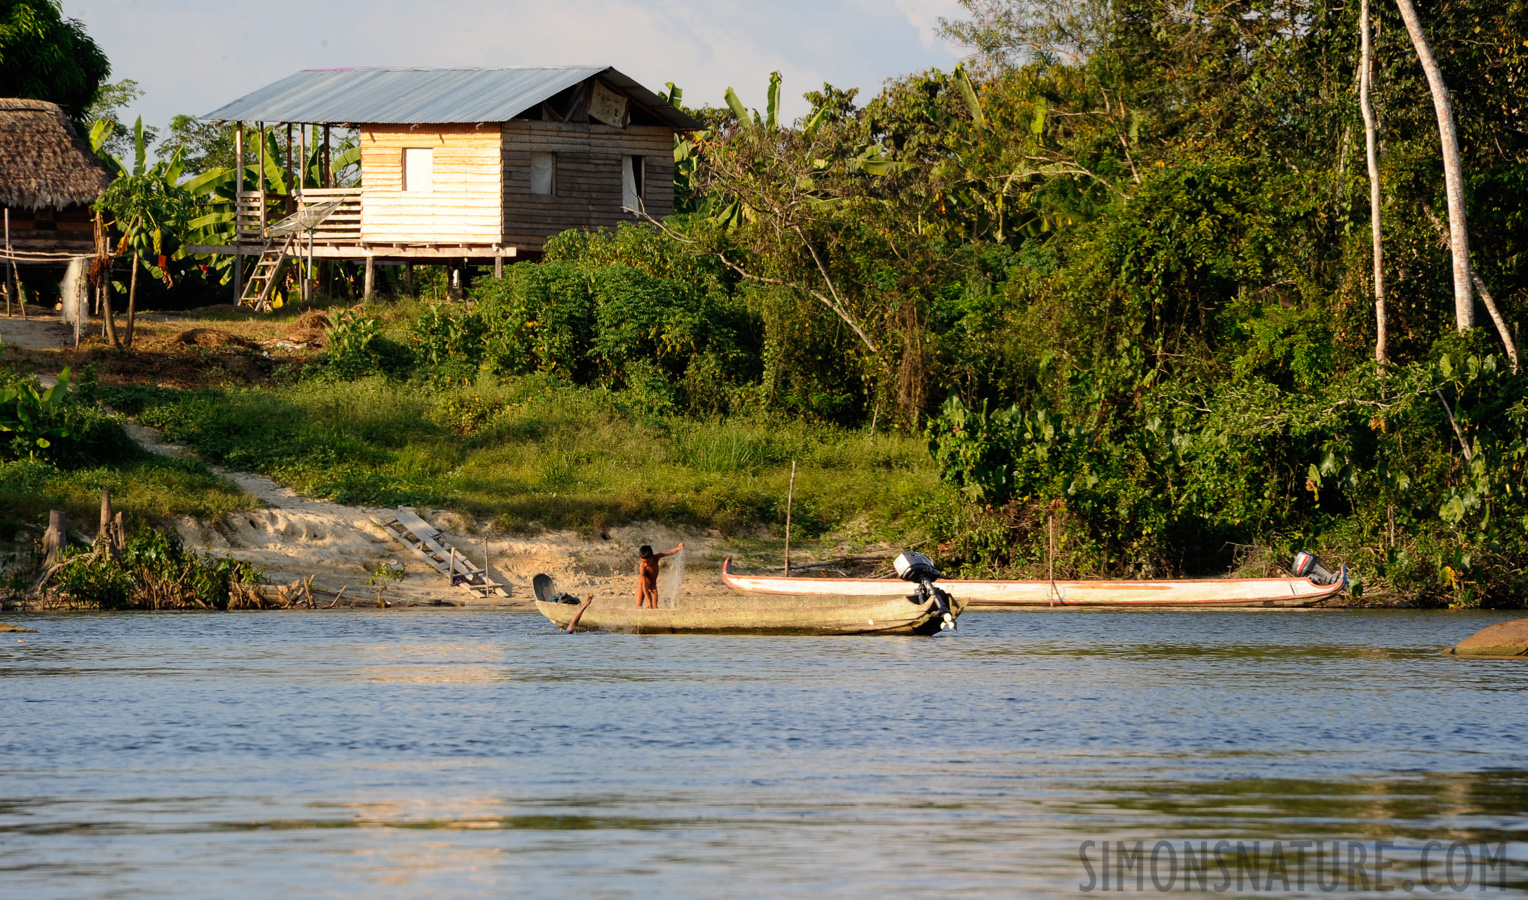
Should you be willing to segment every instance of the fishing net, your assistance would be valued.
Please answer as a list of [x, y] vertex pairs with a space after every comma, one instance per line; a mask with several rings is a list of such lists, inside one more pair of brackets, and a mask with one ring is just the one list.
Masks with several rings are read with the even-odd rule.
[[660, 570], [658, 589], [659, 605], [663, 608], [674, 608], [683, 583], [687, 550], [681, 547], [675, 554], [664, 561]]

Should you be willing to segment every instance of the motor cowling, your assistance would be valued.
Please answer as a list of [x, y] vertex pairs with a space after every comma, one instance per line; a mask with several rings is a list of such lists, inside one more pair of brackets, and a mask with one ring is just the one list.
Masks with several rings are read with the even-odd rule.
[[906, 581], [917, 583], [925, 581], [932, 582], [938, 579], [940, 575], [937, 569], [929, 558], [922, 554], [914, 551], [904, 551], [897, 556], [894, 562], [894, 568], [898, 577]]
[[894, 561], [894, 570], [899, 578], [918, 585], [918, 590], [910, 599], [920, 603], [926, 603], [933, 600], [942, 616], [941, 630], [956, 628], [955, 620], [950, 610], [949, 595], [933, 584], [941, 575], [930, 559], [923, 554], [913, 551], [904, 551], [898, 555]]
[[1337, 583], [1343, 576], [1338, 573], [1334, 573], [1324, 567], [1318, 557], [1307, 551], [1302, 550], [1296, 554], [1290, 568], [1294, 575], [1308, 579], [1317, 585], [1329, 585]]

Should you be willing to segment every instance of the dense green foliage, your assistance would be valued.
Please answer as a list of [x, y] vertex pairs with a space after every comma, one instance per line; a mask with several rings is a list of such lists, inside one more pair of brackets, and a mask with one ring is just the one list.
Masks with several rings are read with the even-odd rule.
[[110, 62], [79, 21], [62, 17], [61, 6], [56, 0], [3, 0], [0, 4], [0, 96], [44, 100], [56, 103], [75, 121], [81, 121], [94, 100], [102, 83], [110, 73]]
[[175, 533], [146, 528], [128, 539], [119, 556], [80, 548], [67, 551], [54, 581], [57, 599], [67, 605], [84, 609], [226, 609], [240, 605], [252, 596], [248, 589], [262, 581], [263, 571], [250, 563], [186, 551]]
[[70, 370], [65, 368], [54, 386], [44, 389], [35, 378], [21, 376], [9, 370], [0, 369], [0, 461], [26, 459], [43, 461], [69, 467], [135, 454], [136, 449], [117, 423], [90, 402], [96, 388], [90, 372], [76, 391], [70, 388]]
[[[1490, 330], [1455, 336], [1448, 253], [1427, 213], [1446, 218], [1436, 120], [1416, 53], [1393, 5], [1376, 4], [1376, 99], [1390, 303], [1390, 366], [1376, 370], [1363, 133], [1356, 99], [1357, 3], [1319, 1], [1218, 7], [1056, 0], [1038, 4], [972, 2], [947, 32], [979, 53], [972, 69], [902, 77], [858, 107], [856, 93], [827, 86], [808, 95], [815, 113], [795, 128], [772, 131], [742, 117], [698, 141], [695, 180], [713, 214], [667, 223], [693, 251], [723, 260], [752, 282], [783, 285], [797, 315], [832, 331], [805, 356], [789, 352], [808, 330], [763, 319], [763, 358], [781, 361], [807, 394], [844, 396], [828, 416], [847, 425], [874, 419], [925, 432], [945, 480], [969, 498], [965, 511], [942, 524], [946, 561], [973, 571], [1041, 575], [1054, 553], [1058, 574], [1201, 574], [1242, 563], [1256, 569], [1302, 545], [1353, 563], [1367, 589], [1455, 604], [1522, 602], [1528, 517], [1523, 481], [1525, 385]], [[1521, 97], [1528, 71], [1528, 5], [1439, 2], [1422, 10], [1433, 47], [1457, 99], [1477, 268], [1510, 322], [1518, 321], [1528, 285], [1523, 258], [1528, 146]]]

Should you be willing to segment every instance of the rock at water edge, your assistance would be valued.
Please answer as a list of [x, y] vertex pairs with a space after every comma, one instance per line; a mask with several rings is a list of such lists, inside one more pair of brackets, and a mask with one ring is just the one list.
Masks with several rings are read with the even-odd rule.
[[1458, 656], [1521, 657], [1528, 653], [1528, 617], [1491, 625], [1455, 645], [1450, 652]]

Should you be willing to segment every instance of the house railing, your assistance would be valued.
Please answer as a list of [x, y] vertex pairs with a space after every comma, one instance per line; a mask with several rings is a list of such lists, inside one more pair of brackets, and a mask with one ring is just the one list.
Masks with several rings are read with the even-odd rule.
[[[311, 237], [317, 243], [359, 243], [361, 228], [361, 187], [303, 189], [298, 197], [297, 210], [301, 211], [310, 207], [340, 199], [340, 206], [320, 223]], [[287, 196], [257, 191], [246, 191], [239, 195], [236, 211], [237, 238], [241, 242], [260, 242], [264, 240], [261, 218], [262, 205], [265, 210], [264, 226], [269, 227], [284, 217]]]

